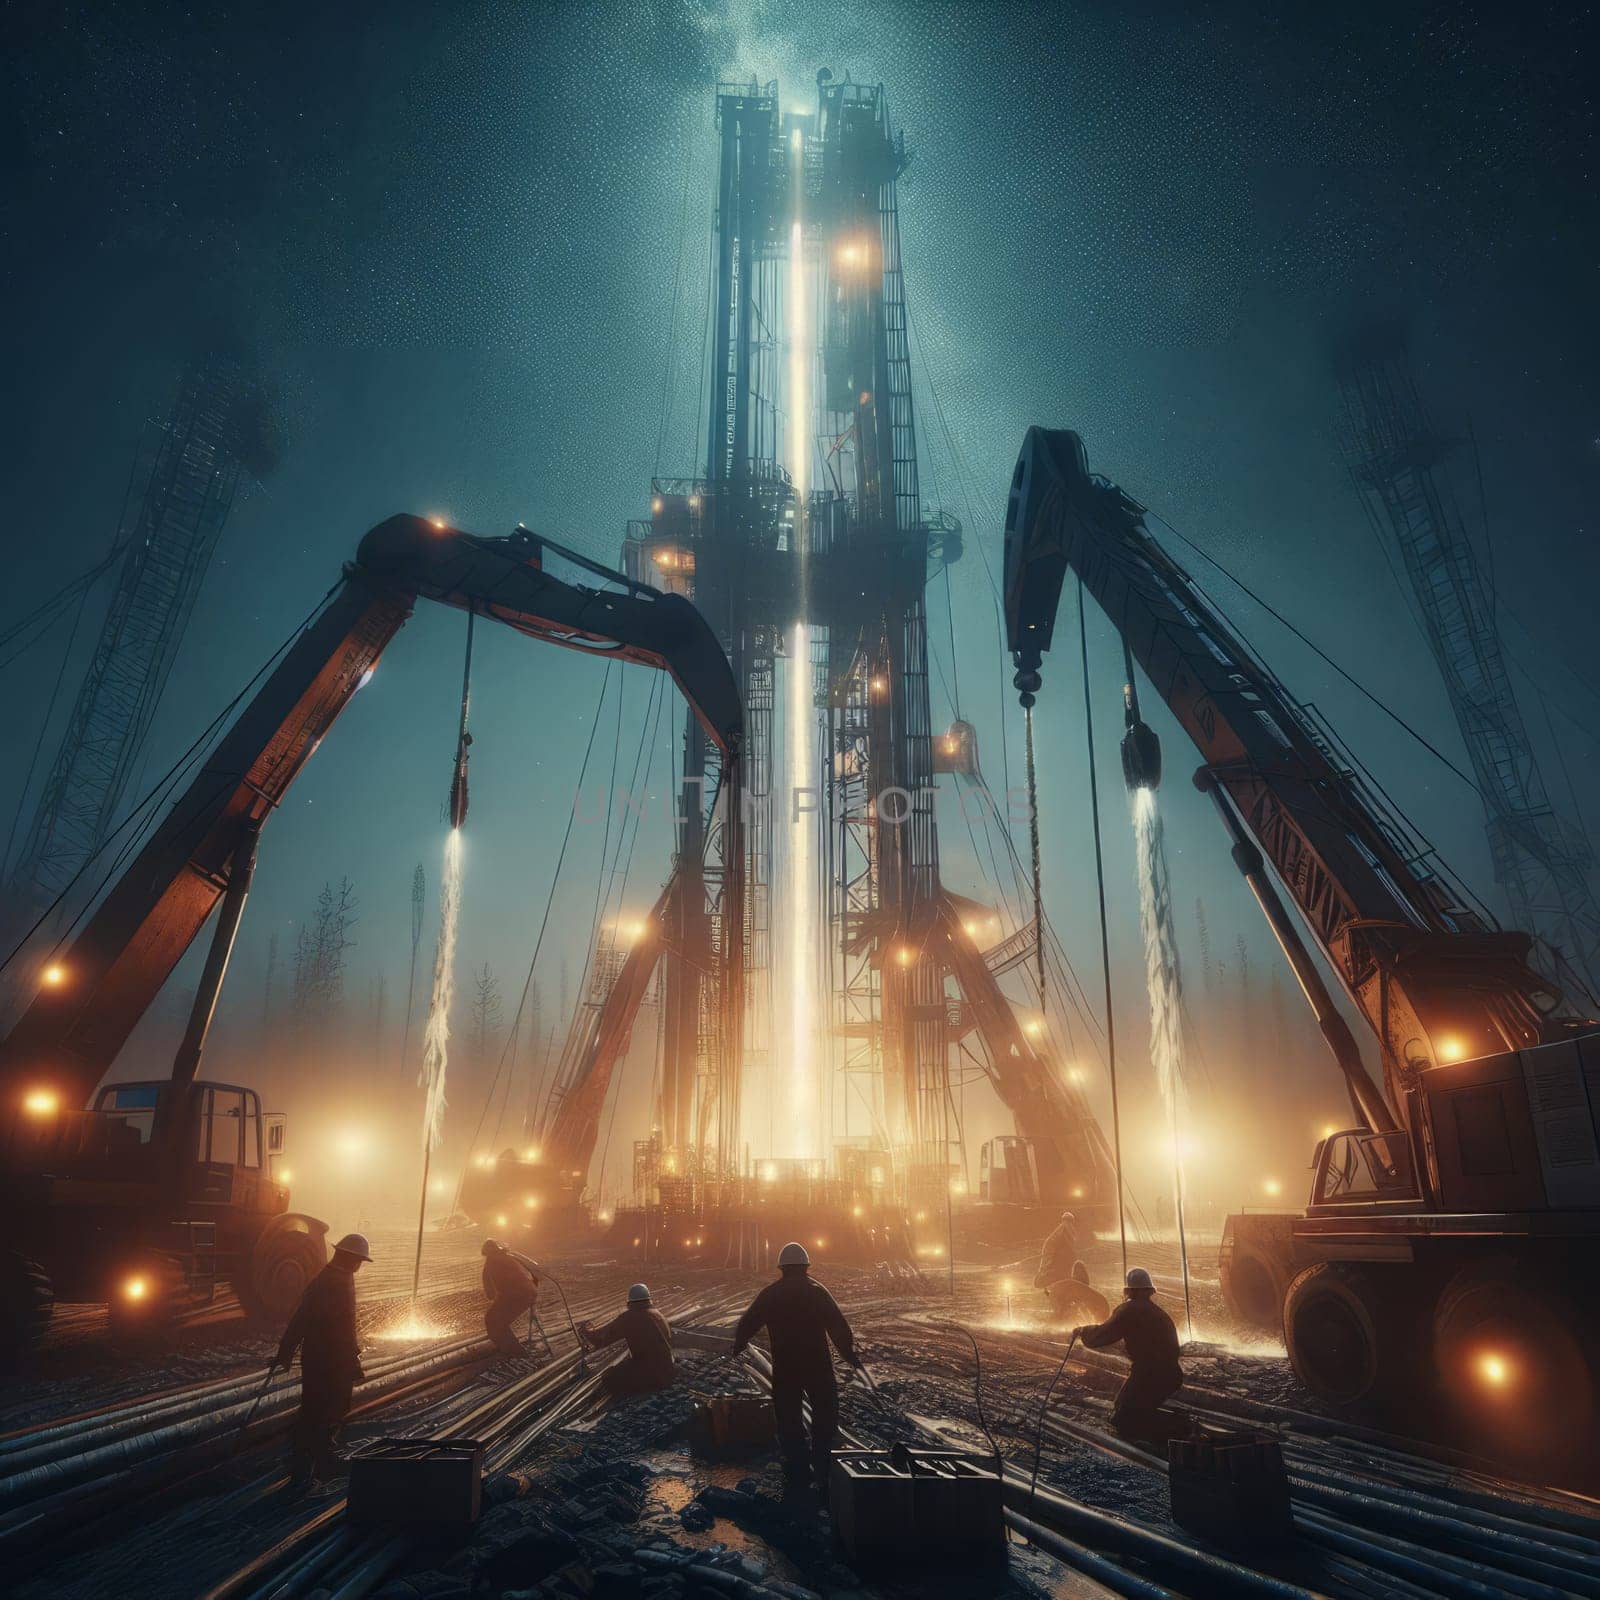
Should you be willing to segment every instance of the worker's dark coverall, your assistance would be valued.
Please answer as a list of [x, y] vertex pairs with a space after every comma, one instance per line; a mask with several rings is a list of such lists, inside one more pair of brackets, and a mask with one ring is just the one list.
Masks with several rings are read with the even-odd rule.
[[1131, 1438], [1150, 1438], [1158, 1435], [1157, 1409], [1181, 1387], [1183, 1380], [1179, 1359], [1179, 1340], [1173, 1320], [1148, 1293], [1135, 1293], [1123, 1301], [1105, 1322], [1084, 1329], [1081, 1336], [1085, 1346], [1097, 1349], [1124, 1342], [1131, 1369], [1114, 1402], [1112, 1423], [1118, 1433]]
[[524, 1347], [513, 1330], [514, 1322], [536, 1304], [539, 1282], [531, 1263], [514, 1252], [499, 1250], [485, 1257], [482, 1274], [483, 1289], [490, 1301], [485, 1313], [485, 1331], [498, 1350], [510, 1355], [524, 1354]]
[[1047, 1237], [1042, 1246], [1040, 1263], [1033, 1286], [1049, 1290], [1052, 1285], [1070, 1277], [1077, 1253], [1075, 1223], [1062, 1220]]
[[848, 1363], [857, 1365], [851, 1328], [829, 1291], [802, 1269], [785, 1269], [782, 1278], [764, 1288], [739, 1320], [734, 1337], [735, 1354], [763, 1327], [767, 1328], [772, 1354], [772, 1395], [778, 1438], [790, 1478], [803, 1481], [808, 1466], [802, 1402], [809, 1399], [811, 1410], [810, 1469], [819, 1488], [825, 1489], [838, 1420], [838, 1391], [829, 1346], [829, 1339]]
[[676, 1376], [671, 1350], [671, 1329], [665, 1318], [645, 1302], [629, 1305], [608, 1324], [590, 1334], [590, 1342], [597, 1348], [603, 1348], [621, 1340], [626, 1340], [630, 1354], [602, 1374], [601, 1383], [612, 1398], [662, 1390], [672, 1385]]
[[1069, 1277], [1049, 1285], [1048, 1296], [1053, 1317], [1063, 1324], [1077, 1324], [1087, 1318], [1106, 1319], [1110, 1308], [1105, 1297], [1090, 1286]]
[[298, 1349], [301, 1363], [301, 1400], [291, 1439], [291, 1470], [296, 1479], [308, 1478], [331, 1459], [334, 1436], [350, 1407], [353, 1386], [363, 1378], [356, 1332], [354, 1273], [330, 1263], [309, 1283], [280, 1341], [277, 1361], [287, 1371]]

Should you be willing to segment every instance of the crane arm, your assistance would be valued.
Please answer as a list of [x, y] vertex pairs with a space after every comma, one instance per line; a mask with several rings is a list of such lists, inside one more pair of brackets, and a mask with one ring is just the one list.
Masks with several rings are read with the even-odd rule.
[[[0, 1124], [10, 1120], [29, 1088], [49, 1088], [65, 1106], [84, 1103], [245, 862], [256, 833], [372, 670], [419, 597], [486, 616], [550, 644], [658, 667], [672, 676], [712, 739], [736, 762], [743, 713], [736, 682], [715, 636], [691, 604], [608, 572], [521, 529], [507, 539], [480, 538], [415, 516], [399, 515], [370, 530], [326, 606], [289, 649], [57, 963], [60, 983], [41, 988], [0, 1046]], [[619, 593], [561, 581], [543, 570], [545, 550], [554, 549], [623, 588]]]
[[1032, 427], [1026, 436], [1013, 478], [1006, 521], [1006, 607], [1009, 641], [1020, 674], [1038, 674], [1067, 574], [1075, 574], [1120, 632], [1129, 650], [1203, 758], [1198, 779], [1251, 836], [1380, 1045], [1391, 1097], [1402, 1114], [1415, 1071], [1439, 1061], [1518, 1048], [1545, 1037], [1545, 1018], [1557, 998], [1527, 963], [1528, 935], [1487, 929], [1416, 849], [1376, 795], [1339, 758], [1329, 735], [1239, 638], [1187, 574], [1147, 532], [1142, 507], [1117, 486], [1090, 474], [1078, 435]]
[[1041, 1197], [1057, 1204], [1079, 1201], [1113, 1204], [1116, 1193], [1116, 1163], [1082, 1091], [1061, 1082], [1034, 1041], [1025, 1035], [1015, 1012], [977, 945], [964, 933], [958, 908], [942, 896], [939, 924], [949, 964], [984, 1043], [990, 1078], [999, 1097], [1011, 1112], [1018, 1132], [1032, 1141], [1038, 1163]]
[[564, 1085], [539, 1137], [545, 1160], [561, 1172], [586, 1175], [593, 1154], [604, 1104], [617, 1065], [628, 1049], [637, 1015], [664, 947], [667, 912], [679, 885], [675, 874], [645, 919], [605, 998], [585, 1032], [582, 1049], [569, 1084]]

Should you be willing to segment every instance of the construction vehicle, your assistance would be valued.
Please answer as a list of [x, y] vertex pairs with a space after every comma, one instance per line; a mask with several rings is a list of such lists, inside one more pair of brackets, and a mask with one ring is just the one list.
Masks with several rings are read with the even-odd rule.
[[[1006, 608], [1019, 689], [1036, 689], [1064, 581], [1071, 572], [1112, 621], [1135, 661], [1203, 757], [1194, 781], [1215, 802], [1236, 862], [1303, 990], [1348, 1087], [1356, 1121], [1316, 1145], [1310, 1199], [1302, 1214], [1230, 1216], [1221, 1245], [1220, 1274], [1227, 1304], [1242, 1321], [1281, 1326], [1294, 1372], [1320, 1398], [1343, 1406], [1368, 1401], [1448, 1412], [1464, 1437], [1529, 1460], [1593, 1451], [1600, 1376], [1593, 1255], [1600, 1240], [1600, 1023], [1579, 1015], [1530, 963], [1530, 936], [1496, 928], [1377, 791], [1319, 716], [1292, 696], [1146, 529], [1142, 505], [1090, 471], [1077, 435], [1031, 428], [1013, 475], [1006, 524]], [[1322, 972], [1324, 962], [1345, 1002], [1375, 1035], [1384, 1087], [1375, 1082]]]
[[[534, 639], [668, 671], [734, 769], [743, 713], [726, 657], [692, 604], [635, 583], [522, 528], [508, 538], [482, 539], [421, 517], [400, 515], [372, 529], [320, 613], [292, 642], [160, 825], [67, 946], [45, 967], [38, 991], [0, 1046], [0, 1200], [6, 1225], [0, 1252], [0, 1345], [14, 1359], [47, 1325], [53, 1296], [107, 1301], [122, 1329], [157, 1325], [225, 1279], [249, 1311], [285, 1317], [326, 1257], [325, 1223], [289, 1210], [289, 1192], [268, 1171], [284, 1140], [283, 1118], [264, 1113], [254, 1089], [199, 1080], [204, 1046], [248, 893], [262, 826], [421, 597], [508, 625]], [[96, 1087], [173, 969], [219, 904], [220, 911], [185, 1036], [167, 1080]], [[544, 570], [552, 553], [603, 579], [607, 588], [564, 582]]]

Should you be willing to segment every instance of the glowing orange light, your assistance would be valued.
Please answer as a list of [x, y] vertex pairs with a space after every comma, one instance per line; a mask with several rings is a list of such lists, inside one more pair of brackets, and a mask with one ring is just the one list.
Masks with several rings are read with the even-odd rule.
[[1338, 1131], [1336, 1126], [1331, 1123], [1323, 1125], [1320, 1131], [1320, 1138], [1325, 1139], [1330, 1138]]
[[653, 513], [659, 513], [663, 508], [663, 502], [661, 498], [657, 497], [652, 500], [651, 507]]
[[1484, 1383], [1497, 1388], [1503, 1387], [1510, 1382], [1512, 1375], [1511, 1365], [1503, 1356], [1495, 1352], [1486, 1352], [1477, 1359], [1477, 1370]]
[[291, 1182], [293, 1175], [292, 1171], [285, 1169], [280, 1169], [277, 1178], [279, 1185], [286, 1185]]
[[1071, 1193], [1073, 1199], [1083, 1199], [1085, 1196], [1085, 1189], [1080, 1185], [1072, 1188]]
[[36, 1117], [44, 1117], [56, 1114], [59, 1106], [59, 1099], [55, 1092], [47, 1089], [36, 1089], [28, 1093], [23, 1100], [23, 1108], [29, 1114]]
[[882, 676], [874, 676], [870, 682], [870, 686], [873, 692], [880, 695], [886, 691], [887, 687], [887, 679]]
[[1282, 1194], [1282, 1183], [1275, 1178], [1267, 1177], [1262, 1182], [1262, 1191], [1269, 1197], [1276, 1198]]
[[65, 981], [67, 976], [65, 967], [57, 963], [52, 963], [43, 970], [41, 977], [43, 984], [49, 987], [60, 987]]
[[910, 947], [901, 947], [897, 953], [897, 959], [900, 965], [905, 966], [909, 966], [914, 961], [915, 953]]
[[864, 1215], [863, 1207], [859, 1205], [855, 1205], [852, 1210], [853, 1217], [860, 1218]]
[[1437, 1052], [1439, 1059], [1446, 1062], [1459, 1060], [1465, 1057], [1467, 1049], [1466, 1043], [1457, 1036], [1446, 1036], [1439, 1041]]
[[532, 1194], [524, 1196], [523, 1203], [524, 1207], [528, 1209], [537, 1209], [539, 1202], [538, 1197]]
[[688, 500], [688, 504], [691, 509], [698, 509], [701, 503], [699, 495], [691, 495]]
[[508, 1225], [508, 1216], [501, 1214], [496, 1217], [497, 1226], [504, 1227]]
[[123, 1286], [124, 1297], [131, 1301], [138, 1302], [144, 1300], [149, 1294], [149, 1285], [147, 1279], [142, 1276], [134, 1276], [127, 1279]]
[[446, 522], [443, 518], [436, 517], [428, 519], [435, 530], [442, 531], [446, 528]]
[[1025, 1031], [1031, 1036], [1037, 1037], [1042, 1031], [1042, 1024], [1038, 1019], [1034, 1018], [1027, 1021], [1024, 1025]]
[[826, 1242], [824, 1238], [818, 1237], [815, 1241], [816, 1247], [820, 1249], [825, 1247]]

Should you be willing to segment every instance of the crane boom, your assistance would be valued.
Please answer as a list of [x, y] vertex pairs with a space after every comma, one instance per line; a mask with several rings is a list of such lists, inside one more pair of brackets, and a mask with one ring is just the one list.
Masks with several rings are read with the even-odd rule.
[[1520, 1048], [1556, 1035], [1548, 1018], [1560, 999], [1528, 964], [1529, 935], [1486, 928], [1359, 776], [1340, 760], [1332, 738], [1244, 643], [1144, 525], [1144, 508], [1115, 485], [1089, 473], [1083, 443], [1075, 433], [1030, 428], [1013, 476], [1006, 522], [1006, 613], [1018, 671], [1038, 673], [1067, 573], [1074, 573], [1116, 626], [1135, 659], [1203, 757], [1197, 783], [1209, 789], [1258, 846], [1345, 990], [1378, 1038], [1390, 1099], [1402, 1118], [1418, 1071], [1436, 1063]]
[[[551, 644], [660, 668], [672, 676], [711, 738], [736, 762], [742, 729], [742, 707], [732, 671], [713, 633], [689, 601], [632, 582], [521, 528], [508, 538], [480, 538], [413, 515], [397, 515], [371, 529], [324, 608], [297, 638], [59, 960], [61, 983], [41, 989], [0, 1046], [0, 1121], [9, 1121], [26, 1089], [45, 1085], [69, 1106], [86, 1100], [251, 853], [246, 847], [376, 664], [420, 597], [472, 612]], [[549, 548], [622, 588], [620, 592], [564, 582], [542, 569]]]

